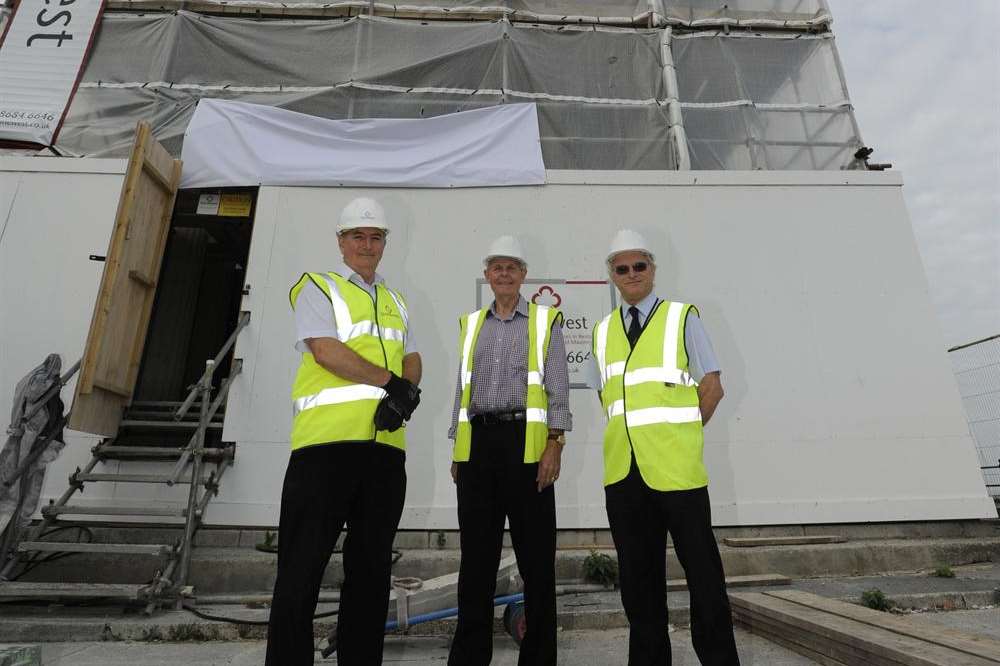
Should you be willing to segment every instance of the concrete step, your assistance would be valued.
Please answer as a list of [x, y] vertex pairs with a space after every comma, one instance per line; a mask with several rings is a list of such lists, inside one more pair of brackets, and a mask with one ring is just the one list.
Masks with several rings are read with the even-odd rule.
[[[966, 539], [1000, 537], [1000, 520], [972, 520], [968, 521], [937, 521], [931, 522], [822, 526], [727, 527], [715, 528], [717, 539], [723, 546], [725, 538], [740, 538], [810, 536], [837, 533], [858, 546], [862, 543], [904, 539]], [[172, 543], [180, 534], [167, 535], [176, 529], [168, 525], [115, 523], [110, 519], [100, 522], [89, 521], [87, 525], [93, 535], [93, 541], [115, 543]], [[195, 539], [195, 545], [218, 547], [252, 547], [264, 540], [266, 532], [275, 532], [276, 528], [249, 528], [210, 526], [200, 528]], [[396, 535], [394, 547], [399, 550], [459, 550], [459, 536], [457, 530], [399, 530]], [[612, 549], [614, 544], [607, 529], [562, 529], [557, 532], [557, 547], [561, 550]], [[510, 548], [509, 534], [504, 535], [504, 546]]]
[[[726, 573], [731, 577], [777, 573], [792, 578], [869, 575], [895, 571], [916, 571], [944, 565], [954, 566], [981, 562], [1000, 561], [1000, 538], [972, 539], [903, 539], [815, 545], [745, 548], [719, 547]], [[276, 555], [257, 551], [251, 547], [239, 548], [197, 547], [193, 550], [190, 581], [198, 594], [237, 594], [272, 589], [276, 570]], [[41, 565], [28, 574], [28, 580], [45, 581], [142, 582], [148, 580], [150, 559], [140, 556], [130, 556], [81, 554]], [[394, 575], [418, 577], [425, 580], [457, 571], [460, 563], [460, 550], [402, 550], [403, 556], [393, 569]], [[556, 576], [558, 580], [582, 580], [584, 562], [591, 549], [563, 549], [557, 551]], [[342, 580], [342, 559], [339, 553], [333, 555], [324, 577], [324, 585], [338, 587]], [[676, 578], [682, 570], [672, 549], [667, 552], [667, 574]], [[161, 544], [174, 541], [161, 534]], [[601, 551], [615, 557], [613, 548]]]

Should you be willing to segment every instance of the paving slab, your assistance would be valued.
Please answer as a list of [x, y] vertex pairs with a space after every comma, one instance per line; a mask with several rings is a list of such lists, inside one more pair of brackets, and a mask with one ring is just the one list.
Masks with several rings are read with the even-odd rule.
[[[122, 664], [142, 666], [174, 666], [181, 663], [190, 666], [259, 666], [263, 661], [266, 645], [262, 640], [206, 643], [50, 643], [43, 646], [43, 663], [47, 666], [115, 666]], [[559, 634], [559, 663], [568, 666], [613, 666], [627, 663], [628, 630], [617, 629], [606, 631], [564, 631]], [[411, 666], [441, 666], [447, 658], [449, 640], [444, 637], [389, 637], [386, 642], [384, 663]], [[743, 666], [805, 666], [814, 662], [752, 634], [737, 629], [737, 644]], [[691, 645], [690, 632], [677, 629], [670, 634], [674, 665], [679, 666], [695, 666], [699, 663]], [[508, 636], [496, 636], [494, 643], [493, 666], [516, 666], [518, 648]], [[317, 652], [316, 664], [337, 664], [335, 657], [324, 661]]]

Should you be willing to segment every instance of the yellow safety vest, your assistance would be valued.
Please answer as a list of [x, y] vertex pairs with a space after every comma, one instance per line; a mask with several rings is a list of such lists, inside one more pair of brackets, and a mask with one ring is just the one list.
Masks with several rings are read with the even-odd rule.
[[697, 308], [688, 304], [660, 301], [651, 314], [634, 348], [630, 348], [620, 307], [603, 319], [593, 331], [593, 352], [601, 372], [601, 399], [608, 420], [604, 438], [604, 485], [613, 484], [628, 476], [633, 452], [643, 480], [651, 488], [662, 491], [694, 489], [707, 486], [708, 480], [703, 460], [703, 431], [696, 383], [688, 372], [688, 359], [685, 346], [685, 324], [688, 314]]
[[[526, 435], [524, 451], [524, 463], [534, 463], [539, 461], [546, 445], [548, 433], [547, 420], [548, 397], [544, 385], [544, 366], [548, 351], [553, 323], [563, 315], [555, 308], [529, 303], [527, 360], [528, 364], [526, 399]], [[471, 401], [471, 385], [474, 355], [479, 334], [489, 309], [483, 309], [460, 317], [460, 348], [461, 368], [460, 377], [462, 389], [453, 456], [454, 462], [464, 462], [470, 459], [472, 430], [468, 412]]]
[[[382, 388], [354, 382], [335, 375], [319, 365], [311, 353], [304, 352], [291, 390], [294, 414], [291, 435], [291, 450], [323, 443], [373, 440], [405, 450], [405, 436], [403, 427], [395, 432], [376, 431], [373, 420], [377, 405], [386, 394]], [[305, 273], [291, 289], [289, 296], [293, 311], [303, 287], [311, 281], [327, 296], [333, 309], [339, 340], [368, 362], [400, 375], [407, 331], [408, 313], [402, 296], [381, 284], [377, 284], [374, 298], [364, 289], [336, 273]]]

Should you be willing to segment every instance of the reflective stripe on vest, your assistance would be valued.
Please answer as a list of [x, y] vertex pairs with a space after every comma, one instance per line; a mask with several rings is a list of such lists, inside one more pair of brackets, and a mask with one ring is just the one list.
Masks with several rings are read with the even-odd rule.
[[[373, 420], [376, 405], [386, 395], [383, 389], [365, 384], [352, 382], [331, 373], [317, 363], [312, 353], [303, 353], [292, 391], [293, 417], [291, 444], [293, 450], [312, 445], [331, 442], [375, 440], [401, 449], [405, 448], [404, 428], [393, 432], [375, 431]], [[401, 296], [381, 284], [376, 285], [375, 298], [364, 289], [335, 273], [309, 273], [303, 275], [289, 293], [293, 310], [302, 288], [311, 281], [326, 295], [331, 304], [340, 341], [367, 361], [401, 375], [407, 328], [408, 314]]]
[[600, 321], [593, 334], [593, 352], [600, 370], [602, 403], [608, 420], [604, 436], [605, 486], [627, 477], [633, 455], [646, 485], [657, 490], [686, 490], [708, 485], [703, 462], [703, 439], [697, 385], [688, 370], [688, 360], [684, 344], [684, 330], [688, 312], [697, 310], [689, 304], [665, 302], [659, 303], [651, 314], [634, 348], [629, 345], [620, 308]]
[[[548, 434], [547, 419], [548, 396], [544, 388], [544, 369], [550, 341], [552, 324], [563, 315], [557, 309], [529, 303], [526, 404], [526, 425], [524, 463], [538, 462], [545, 447]], [[468, 411], [471, 400], [471, 385], [476, 342], [489, 309], [483, 309], [466, 315], [460, 319], [460, 338], [459, 351], [461, 359], [460, 377], [462, 382], [460, 404], [453, 457], [455, 462], [469, 461], [471, 450], [471, 426]]]

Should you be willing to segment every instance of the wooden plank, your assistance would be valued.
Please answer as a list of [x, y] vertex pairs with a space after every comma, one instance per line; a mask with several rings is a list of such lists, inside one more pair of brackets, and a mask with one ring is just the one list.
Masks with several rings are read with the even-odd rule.
[[784, 648], [792, 651], [825, 666], [848, 666], [853, 661], [841, 661], [816, 650], [808, 645], [804, 645], [781, 634], [763, 627], [759, 624], [741, 622], [740, 624], [751, 633], [756, 635]]
[[146, 586], [137, 584], [130, 585], [114, 584], [80, 583], [38, 583], [16, 582], [0, 582], [0, 597], [9, 598], [15, 597], [32, 598], [113, 598], [139, 600], [144, 598]]
[[[182, 164], [180, 160], [173, 160], [163, 147], [154, 142], [151, 152], [150, 161], [161, 162], [168, 160], [173, 164], [170, 173], [170, 188], [167, 201], [162, 204], [158, 230], [148, 265], [149, 274], [158, 277], [161, 268], [175, 202], [181, 176]], [[138, 375], [155, 296], [154, 291], [148, 291], [144, 302], [138, 329], [139, 334], [135, 337], [127, 371], [128, 385], [134, 389]]]
[[785, 546], [790, 545], [809, 545], [839, 543], [843, 543], [847, 541], [845, 537], [838, 535], [819, 535], [813, 536], [767, 537], [753, 537], [741, 538], [727, 537], [723, 539], [724, 544], [733, 547]]
[[734, 621], [739, 625], [749, 627], [753, 632], [780, 637], [787, 642], [801, 646], [836, 663], [855, 664], [865, 664], [865, 666], [903, 666], [901, 662], [893, 658], [879, 655], [867, 650], [861, 645], [826, 637], [813, 631], [803, 630], [776, 619], [766, 617], [761, 614], [734, 611]]
[[173, 169], [169, 169], [165, 172], [161, 172], [153, 162], [148, 158], [143, 161], [142, 167], [145, 173], [149, 176], [163, 189], [167, 191], [171, 190], [172, 185], [170, 173]]
[[973, 655], [1000, 662], [1000, 641], [985, 636], [973, 634], [950, 628], [922, 625], [916, 625], [904, 617], [888, 614], [857, 605], [796, 590], [764, 593], [770, 596], [786, 600], [866, 624], [947, 647]]
[[99, 388], [114, 394], [122, 396], [126, 398], [130, 395], [130, 390], [126, 387], [120, 385], [116, 385], [99, 378], [95, 378], [93, 382], [94, 387]]
[[92, 382], [98, 358], [94, 349], [103, 336], [105, 323], [109, 312], [112, 287], [120, 261], [123, 245], [127, 236], [129, 222], [127, 213], [131, 204], [137, 182], [141, 174], [141, 162], [149, 134], [148, 127], [144, 122], [140, 121], [137, 126], [136, 135], [125, 176], [114, 225], [104, 265], [101, 283], [88, 336], [87, 344], [80, 371], [78, 385], [80, 393], [90, 393], [93, 387]]
[[155, 280], [143, 273], [135, 269], [133, 269], [128, 271], [128, 277], [132, 280], [148, 288], [155, 288], [156, 284]]
[[100, 286], [94, 309], [68, 426], [73, 429], [113, 437], [117, 432], [124, 406], [131, 398], [155, 294], [155, 288], [180, 174], [180, 163], [156, 142], [147, 123], [140, 121], [127, 168]]
[[897, 661], [908, 666], [983, 666], [997, 662], [967, 654], [942, 646], [848, 619], [840, 616], [775, 597], [767, 593], [738, 593], [730, 595], [730, 602], [744, 613], [754, 613], [785, 624], [798, 630], [814, 633], [826, 638], [864, 650], [879, 657]]

